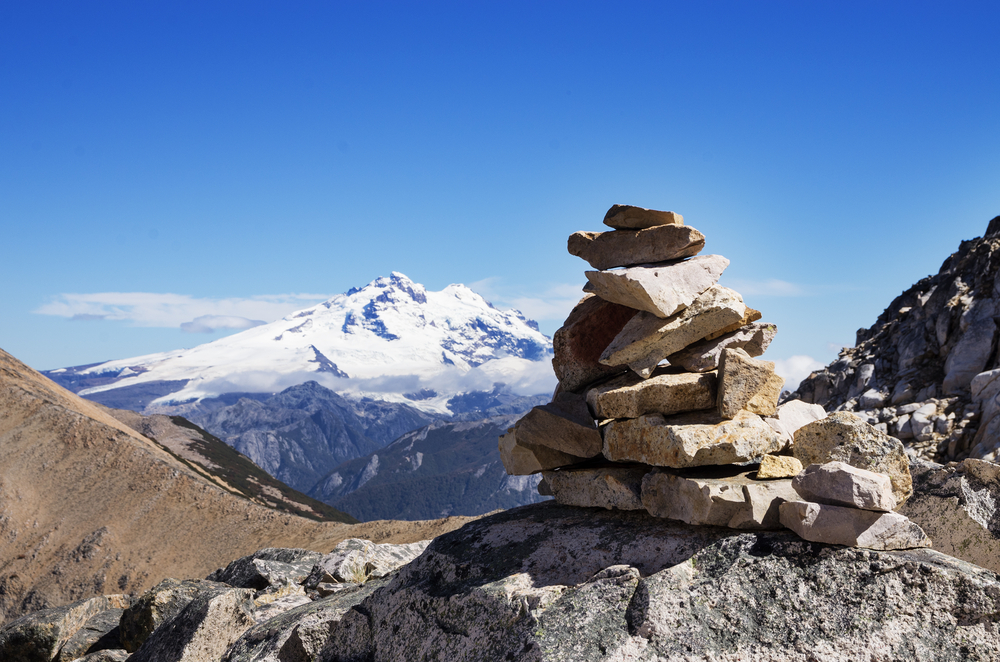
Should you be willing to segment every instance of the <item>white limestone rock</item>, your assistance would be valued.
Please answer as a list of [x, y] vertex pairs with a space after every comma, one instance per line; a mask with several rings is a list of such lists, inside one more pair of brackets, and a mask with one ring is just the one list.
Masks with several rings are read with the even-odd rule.
[[779, 405], [774, 416], [765, 418], [766, 422], [770, 425], [785, 443], [786, 448], [793, 443], [795, 431], [809, 423], [826, 417], [827, 413], [823, 407], [819, 405], [806, 403], [795, 398]]
[[660, 318], [667, 318], [690, 305], [701, 293], [716, 283], [729, 262], [725, 257], [717, 255], [696, 256], [683, 261], [651, 265], [636, 266], [620, 270], [590, 271], [585, 272], [589, 282], [584, 290], [595, 294], [605, 300], [648, 312]]
[[931, 541], [918, 525], [898, 513], [887, 513], [800, 501], [787, 501], [779, 506], [781, 523], [805, 540], [816, 542], [860, 547], [878, 550], [897, 550], [930, 547]]
[[775, 336], [777, 329], [776, 325], [762, 322], [752, 322], [736, 330], [710, 340], [702, 340], [668, 356], [667, 360], [671, 366], [676, 366], [691, 372], [706, 372], [717, 369], [723, 349], [743, 349], [750, 357], [757, 357], [763, 354]]
[[635, 418], [645, 414], [656, 413], [667, 415], [710, 408], [714, 405], [716, 396], [716, 376], [714, 372], [704, 373], [675, 373], [659, 370], [647, 380], [631, 373], [611, 380], [589, 390], [586, 395], [589, 408], [598, 419], [612, 419]]
[[842, 462], [835, 461], [822, 464], [814, 464], [807, 467], [792, 480], [792, 486], [802, 499], [811, 502], [883, 512], [892, 512], [897, 505], [892, 490], [891, 480], [888, 475], [857, 468]]
[[642, 416], [637, 419], [615, 420], [607, 425], [604, 435], [604, 457], [612, 461], [637, 462], [655, 466], [678, 468], [709, 465], [746, 464], [759, 462], [763, 455], [777, 451], [781, 443], [776, 434], [759, 416], [743, 410], [734, 419], [723, 419], [714, 411], [694, 412], [666, 417], [656, 414]]

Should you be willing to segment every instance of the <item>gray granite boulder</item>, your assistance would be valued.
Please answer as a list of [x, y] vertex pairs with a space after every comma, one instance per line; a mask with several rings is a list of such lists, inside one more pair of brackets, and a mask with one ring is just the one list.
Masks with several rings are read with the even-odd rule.
[[[77, 635], [93, 619], [112, 610], [121, 610], [129, 605], [131, 599], [123, 595], [109, 595], [78, 601], [64, 606], [41, 610], [4, 623], [0, 628], [0, 660], [24, 662], [49, 662], [57, 659], [61, 649]], [[75, 644], [73, 648], [78, 648], [79, 644]]]
[[691, 660], [784, 662], [882, 660], [993, 660], [1000, 656], [1000, 579], [993, 573], [929, 549], [883, 552], [806, 542], [787, 532], [742, 533], [714, 527], [694, 527], [640, 513], [574, 508], [549, 502], [510, 510], [472, 522], [435, 540], [422, 557], [343, 615], [317, 659], [321, 661], [376, 660], [388, 662], [418, 660]]
[[315, 564], [322, 558], [323, 554], [303, 549], [273, 548], [265, 548], [229, 563], [226, 567], [215, 571], [206, 578], [210, 581], [221, 582], [237, 588], [246, 588], [262, 591], [272, 586], [284, 584], [302, 584]]
[[204, 593], [231, 588], [226, 584], [204, 580], [180, 580], [169, 578], [162, 581], [147, 591], [127, 609], [123, 612], [120, 623], [120, 638], [123, 648], [131, 653], [137, 651], [149, 636], [164, 623], [174, 618], [193, 600]]

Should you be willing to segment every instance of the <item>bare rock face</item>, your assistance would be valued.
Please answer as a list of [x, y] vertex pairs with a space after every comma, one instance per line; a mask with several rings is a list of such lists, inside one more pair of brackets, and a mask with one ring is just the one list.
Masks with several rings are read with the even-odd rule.
[[1000, 582], [995, 574], [932, 550], [876, 551], [806, 542], [787, 532], [740, 532], [714, 527], [695, 527], [641, 513], [572, 508], [551, 503], [516, 508], [484, 518], [436, 539], [421, 558], [404, 568], [392, 581], [343, 615], [317, 659], [322, 662], [356, 660], [516, 660], [530, 662], [562, 660], [695, 659], [785, 662], [871, 660], [874, 649], [883, 660], [989, 660], [1000, 656], [1000, 628], [992, 615], [1000, 611]]
[[139, 649], [128, 659], [132, 662], [213, 662], [220, 659], [244, 632], [254, 625], [253, 590], [224, 587], [204, 590], [183, 608], [178, 614], [152, 632]]
[[996, 507], [1000, 500], [1000, 466], [980, 460], [967, 459], [956, 466], [946, 466], [919, 461], [909, 465], [913, 478], [914, 494], [898, 511], [918, 524], [933, 541], [934, 549], [996, 572], [1000, 572], [1000, 510]]
[[691, 372], [707, 372], [717, 368], [721, 359], [722, 351], [726, 349], [742, 349], [751, 357], [761, 356], [775, 336], [777, 331], [776, 324], [753, 322], [713, 338], [710, 336], [668, 356], [667, 360], [670, 365], [677, 366]]
[[683, 216], [674, 212], [653, 210], [629, 205], [616, 205], [611, 207], [606, 214], [603, 223], [616, 230], [644, 229], [664, 225], [683, 225]]
[[811, 465], [792, 480], [792, 487], [804, 500], [816, 503], [883, 512], [892, 512], [897, 505], [892, 490], [891, 482], [888, 475], [860, 469], [844, 463], [835, 461], [824, 464]]
[[[859, 330], [856, 347], [844, 349], [838, 359], [802, 382], [793, 397], [824, 406], [828, 410], [852, 411], [896, 437], [924, 459], [943, 462], [970, 458], [996, 460], [1000, 449], [1000, 421], [991, 427], [995, 414], [987, 417], [971, 383], [978, 375], [1000, 368], [1000, 356], [995, 318], [1000, 311], [1000, 216], [991, 221], [983, 237], [961, 243], [957, 251], [945, 260], [937, 274], [922, 279], [893, 300], [870, 328]], [[930, 404], [931, 410], [914, 423], [912, 413]]]
[[226, 584], [204, 580], [180, 580], [169, 578], [162, 581], [147, 591], [123, 613], [120, 623], [120, 636], [123, 648], [131, 653], [137, 651], [154, 630], [175, 617], [193, 600], [200, 595], [229, 588]]
[[0, 627], [0, 660], [31, 662], [49, 662], [56, 659], [62, 649], [69, 644], [72, 650], [80, 648], [70, 643], [94, 618], [111, 611], [119, 612], [130, 604], [129, 598], [123, 594], [97, 597], [75, 602], [68, 605], [38, 611], [7, 622]]
[[775, 374], [773, 362], [754, 359], [741, 349], [723, 349], [719, 366], [718, 406], [720, 414], [725, 418], [732, 418], [742, 409], [766, 416], [776, 413], [778, 397], [784, 380]]
[[860, 547], [878, 550], [897, 550], [930, 547], [931, 541], [918, 525], [898, 513], [873, 511], [800, 501], [788, 501], [779, 506], [781, 523], [804, 539], [811, 541]]
[[311, 589], [322, 583], [340, 583], [363, 584], [370, 578], [383, 578], [420, 555], [430, 542], [424, 541], [406, 544], [378, 544], [362, 539], [348, 539], [338, 544], [331, 553], [324, 556], [318, 561], [304, 583], [307, 588]]
[[667, 417], [657, 414], [642, 416], [638, 419], [616, 420], [607, 425], [604, 440], [604, 456], [611, 461], [638, 462], [654, 466], [680, 468], [709, 465], [746, 464], [758, 462], [764, 454], [778, 451], [781, 443], [769, 426], [758, 416], [744, 410], [731, 420], [722, 418], [714, 411], [695, 412]]
[[897, 504], [902, 504], [912, 493], [912, 480], [909, 470], [909, 462], [901, 442], [883, 433], [851, 413], [835, 412], [825, 418], [806, 425], [796, 431], [793, 447], [793, 455], [805, 466], [833, 461], [844, 462], [852, 466], [889, 475]]
[[584, 272], [589, 282], [584, 289], [597, 295], [603, 299], [638, 310], [643, 310], [661, 318], [667, 318], [688, 306], [703, 292], [716, 283], [730, 261], [719, 255], [696, 256], [684, 261], [632, 267], [621, 270], [593, 271]]
[[566, 505], [585, 507], [597, 507], [612, 510], [643, 510], [641, 491], [643, 477], [652, 470], [648, 467], [634, 466], [625, 467], [607, 467], [580, 469], [572, 469], [544, 473], [556, 502]]
[[605, 232], [577, 232], [570, 236], [568, 242], [568, 252], [585, 260], [594, 268], [601, 270], [641, 264], [664, 262], [697, 255], [705, 245], [705, 235], [692, 227], [680, 225], [661, 225], [646, 229]]
[[302, 549], [280, 548], [266, 548], [236, 560], [206, 577], [208, 581], [221, 582], [237, 588], [247, 588], [259, 591], [284, 584], [302, 584], [315, 564], [322, 558], [322, 554]]
[[635, 310], [622, 305], [610, 302], [588, 293], [573, 309], [562, 326], [553, 336], [554, 356], [552, 360], [553, 368], [563, 390], [576, 391], [600, 379], [626, 371], [626, 366], [605, 366], [599, 362], [601, 354], [625, 325], [635, 314]]
[[739, 293], [716, 284], [699, 295], [689, 306], [665, 320], [646, 312], [636, 314], [606, 348], [600, 358], [601, 363], [608, 365], [628, 365], [637, 374], [647, 378], [662, 360], [702, 338], [713, 329], [717, 329], [740, 317], [745, 307]]
[[587, 404], [598, 419], [637, 418], [643, 414], [656, 413], [667, 415], [710, 408], [715, 404], [716, 384], [716, 373], [680, 373], [660, 372], [647, 379], [631, 374], [627, 374], [593, 388], [587, 392]]

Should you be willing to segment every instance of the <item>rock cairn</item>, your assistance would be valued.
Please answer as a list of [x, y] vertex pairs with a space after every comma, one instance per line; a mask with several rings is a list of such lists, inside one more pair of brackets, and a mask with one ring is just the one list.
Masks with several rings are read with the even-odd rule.
[[[827, 419], [824, 408], [792, 399], [778, 407], [783, 381], [774, 371], [774, 363], [759, 359], [777, 333], [775, 325], [759, 321], [762, 313], [746, 306], [740, 294], [717, 283], [729, 260], [719, 255], [700, 255], [706, 236], [684, 223], [680, 214], [616, 204], [605, 215], [608, 232], [577, 232], [569, 237], [568, 250], [591, 264], [584, 296], [555, 335], [553, 366], [559, 382], [551, 403], [532, 409], [500, 438], [500, 453], [507, 472], [513, 475], [544, 474], [538, 490], [565, 505], [646, 511], [651, 515], [696, 524], [760, 530], [790, 528], [807, 540], [885, 549], [928, 546], [929, 542], [918, 526], [893, 511], [913, 492], [903, 445], [849, 413]], [[863, 484], [864, 500], [844, 499]]]

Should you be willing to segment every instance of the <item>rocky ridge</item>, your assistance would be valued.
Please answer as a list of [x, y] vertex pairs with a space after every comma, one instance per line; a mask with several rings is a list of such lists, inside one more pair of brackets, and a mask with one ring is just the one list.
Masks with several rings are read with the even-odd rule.
[[893, 300], [870, 328], [858, 330], [856, 346], [842, 350], [839, 359], [805, 379], [791, 396], [836, 411], [853, 411], [880, 430], [899, 439], [925, 460], [950, 461], [969, 458], [995, 461], [1000, 453], [1000, 379], [1000, 358], [997, 351], [997, 320], [1000, 316], [1000, 216], [991, 220], [983, 237], [962, 242], [957, 251], [945, 260], [937, 274], [922, 279]]
[[[569, 238], [569, 250], [600, 269], [586, 272], [588, 293], [555, 336], [553, 366], [561, 381], [550, 404], [534, 407], [499, 439], [504, 468], [512, 475], [544, 474], [538, 491], [568, 505], [644, 511], [657, 517], [744, 530], [793, 530], [803, 539], [878, 549], [905, 549], [931, 545], [919, 526], [895, 511], [913, 493], [907, 458], [900, 442], [852, 415], [839, 413], [827, 418], [824, 409], [795, 400], [777, 407], [783, 382], [771, 362], [758, 359], [775, 335], [775, 326], [758, 322], [762, 314], [746, 306], [740, 293], [716, 284], [729, 261], [720, 255], [699, 255], [706, 237], [698, 231], [678, 232], [684, 219], [678, 214], [617, 205], [604, 217], [612, 232], [578, 232]], [[865, 497], [847, 500], [841, 495], [854, 493]]]

